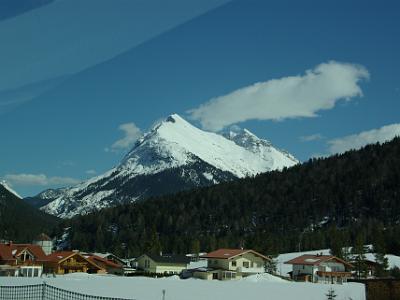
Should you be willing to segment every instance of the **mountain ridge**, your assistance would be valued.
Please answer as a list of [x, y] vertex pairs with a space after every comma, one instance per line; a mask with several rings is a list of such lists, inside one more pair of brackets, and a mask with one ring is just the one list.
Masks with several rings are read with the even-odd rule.
[[70, 227], [69, 241], [72, 248], [83, 248], [88, 251], [113, 251], [117, 253], [129, 253], [133, 256], [160, 248], [166, 253], [193, 253], [200, 243], [201, 251], [211, 251], [217, 248], [229, 248], [244, 247], [271, 254], [296, 251], [300, 246], [302, 251], [314, 249], [336, 249], [346, 246], [354, 246], [358, 243], [365, 244], [375, 244], [384, 241], [386, 253], [400, 254], [400, 185], [400, 138], [396, 138], [392, 141], [382, 144], [368, 145], [359, 150], [355, 150], [325, 158], [315, 158], [281, 172], [275, 171], [216, 185], [159, 197], [106, 209], [86, 216], [64, 221], [63, 228]]
[[[88, 180], [70, 188], [42, 193], [35, 197], [27, 199], [35, 203], [43, 203], [42, 209], [48, 213], [64, 218], [127, 202], [133, 202], [145, 198], [218, 183], [256, 175], [260, 173], [292, 166], [299, 162], [294, 157], [273, 147], [269, 141], [260, 139], [247, 130], [243, 130], [231, 139], [219, 134], [204, 131], [192, 125], [177, 114], [173, 114], [154, 126], [150, 131], [142, 136], [122, 160], [120, 164], [103, 174]], [[164, 182], [170, 182], [170, 187], [164, 186]]]
[[24, 242], [32, 240], [34, 237], [42, 232], [50, 233], [52, 229], [56, 226], [59, 220], [55, 217], [47, 214], [35, 208], [28, 204], [14, 191], [4, 182], [0, 182], [0, 240], [8, 240], [20, 242]]

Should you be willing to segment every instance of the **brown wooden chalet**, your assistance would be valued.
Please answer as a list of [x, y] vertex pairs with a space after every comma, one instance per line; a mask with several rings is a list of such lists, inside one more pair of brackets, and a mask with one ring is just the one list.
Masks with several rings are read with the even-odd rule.
[[44, 267], [46, 273], [51, 273], [60, 275], [65, 274], [78, 272], [91, 273], [105, 273], [105, 269], [104, 269], [93, 261], [85, 257], [78, 252], [72, 251], [62, 251], [58, 252], [55, 252], [45, 258]]
[[105, 258], [95, 255], [91, 255], [89, 256], [85, 256], [87, 259], [103, 269], [107, 274], [122, 275], [123, 273], [123, 265], [120, 264]]

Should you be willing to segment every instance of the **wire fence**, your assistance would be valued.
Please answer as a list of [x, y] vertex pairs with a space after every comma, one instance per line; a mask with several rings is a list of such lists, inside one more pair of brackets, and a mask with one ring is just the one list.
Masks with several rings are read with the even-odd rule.
[[66, 290], [62, 289], [49, 285], [45, 283], [33, 285], [15, 286], [0, 286], [0, 300], [66, 300], [135, 300], [133, 299], [121, 298], [109, 297], [95, 296]]

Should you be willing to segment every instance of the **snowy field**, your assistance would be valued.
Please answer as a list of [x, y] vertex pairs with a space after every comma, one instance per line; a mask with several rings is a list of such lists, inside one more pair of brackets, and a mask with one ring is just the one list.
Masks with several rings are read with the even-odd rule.
[[[364, 284], [352, 283], [341, 285], [315, 284], [309, 283], [293, 283], [267, 274], [251, 276], [243, 280], [226, 282], [216, 281], [206, 281], [194, 279], [181, 280], [177, 277], [158, 279], [139, 277], [122, 277], [81, 274], [54, 277], [44, 279], [48, 284], [64, 289], [99, 296], [118, 297], [141, 300], [162, 300], [162, 290], [166, 290], [165, 300], [249, 300], [253, 299], [278, 300], [287, 300], [291, 299], [302, 300], [324, 300], [330, 287], [333, 287], [337, 295], [336, 300], [365, 300]], [[20, 285], [41, 283], [43, 279], [0, 277], [0, 285]]]

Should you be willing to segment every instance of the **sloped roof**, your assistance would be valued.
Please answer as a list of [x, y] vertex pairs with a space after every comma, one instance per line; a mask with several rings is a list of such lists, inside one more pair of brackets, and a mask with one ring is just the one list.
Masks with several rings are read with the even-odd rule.
[[299, 265], [320, 265], [321, 263], [333, 260], [341, 263], [350, 267], [352, 267], [353, 266], [349, 263], [337, 257], [330, 255], [313, 255], [305, 254], [300, 256], [286, 262], [284, 263], [286, 264]]
[[122, 268], [123, 266], [114, 262], [101, 257], [96, 255], [90, 255], [92, 256], [88, 256], [87, 259], [95, 263], [97, 262], [102, 263], [110, 267], [115, 268]]
[[39, 245], [29, 244], [15, 244], [9, 243], [11, 244], [0, 244], [0, 259], [3, 260], [8, 260], [6, 261], [14, 260], [25, 250], [29, 251], [37, 260], [41, 260], [45, 258], [46, 256], [43, 250]]
[[78, 252], [72, 251], [58, 251], [60, 252], [55, 252], [51, 254], [46, 257], [45, 261], [50, 262], [55, 262], [59, 264], [70, 257], [75, 256], [75, 255], [79, 256], [85, 260], [90, 264], [94, 266], [99, 269], [104, 269], [99, 266], [93, 261], [85, 257]]
[[73, 254], [77, 254], [77, 252], [71, 251], [57, 251], [59, 252], [54, 252], [45, 257], [46, 262], [47, 261], [59, 262], [69, 257], [75, 255]]
[[186, 264], [190, 263], [191, 259], [188, 257], [184, 255], [162, 255], [162, 256], [150, 254], [145, 254], [155, 262], [159, 263], [178, 264]]
[[88, 256], [96, 256], [100, 257], [104, 259], [111, 260], [113, 259], [117, 261], [120, 261], [122, 264], [125, 263], [125, 260], [112, 253], [101, 253], [95, 252], [93, 253], [87, 253]]
[[6, 244], [0, 244], [0, 260], [5, 261], [11, 261], [15, 260], [15, 259], [12, 254], [11, 248]]
[[264, 259], [269, 260], [271, 260], [269, 258], [253, 250], [249, 249], [245, 250], [246, 249], [219, 249], [215, 251], [214, 251], [200, 257], [210, 259], [210, 258], [221, 259], [228, 259], [241, 255], [248, 253], [251, 253]]
[[12, 246], [12, 250], [17, 250], [16, 256], [19, 256], [22, 251], [26, 249], [27, 250], [32, 254], [36, 257], [35, 258], [39, 260], [45, 258], [46, 256], [46, 255], [43, 250], [39, 245], [29, 244], [13, 244]]

